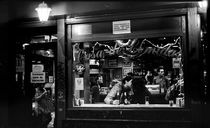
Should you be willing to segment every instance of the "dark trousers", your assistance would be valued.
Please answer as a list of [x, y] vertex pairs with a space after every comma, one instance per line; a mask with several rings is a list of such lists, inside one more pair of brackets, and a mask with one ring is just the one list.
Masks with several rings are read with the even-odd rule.
[[47, 128], [48, 125], [52, 119], [51, 114], [52, 113], [40, 113], [39, 115], [34, 117], [33, 120], [33, 128]]
[[41, 128], [47, 128], [48, 125], [51, 120], [52, 120], [51, 113], [42, 113], [41, 116]]

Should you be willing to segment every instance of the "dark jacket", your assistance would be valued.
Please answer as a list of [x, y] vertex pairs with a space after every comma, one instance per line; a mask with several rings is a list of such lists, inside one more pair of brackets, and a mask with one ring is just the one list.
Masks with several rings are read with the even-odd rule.
[[140, 104], [144, 104], [145, 102], [145, 96], [149, 96], [150, 98], [151, 94], [145, 86], [146, 82], [144, 78], [136, 78], [134, 79], [133, 79], [132, 83], [134, 95], [132, 97], [131, 103], [134, 104], [138, 103]]

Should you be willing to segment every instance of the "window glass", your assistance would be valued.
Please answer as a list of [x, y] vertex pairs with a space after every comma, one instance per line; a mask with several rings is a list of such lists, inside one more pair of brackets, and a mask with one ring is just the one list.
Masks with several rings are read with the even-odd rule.
[[173, 36], [169, 37], [141, 38], [112, 40], [99, 41], [81, 42], [73, 43], [73, 70], [74, 107], [176, 107], [184, 107], [184, 88], [182, 43], [181, 37], [177, 36]]

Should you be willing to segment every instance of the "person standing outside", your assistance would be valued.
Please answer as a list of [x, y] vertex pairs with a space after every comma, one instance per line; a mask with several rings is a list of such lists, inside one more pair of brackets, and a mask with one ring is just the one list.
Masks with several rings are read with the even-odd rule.
[[47, 127], [50, 122], [52, 118], [51, 116], [51, 112], [55, 111], [54, 110], [54, 106], [52, 102], [50, 102], [49, 98], [52, 98], [50, 97], [49, 96], [46, 89], [44, 87], [40, 86], [36, 88], [36, 93], [34, 97], [35, 100], [38, 104], [38, 115], [40, 119], [41, 117], [41, 122], [40, 124], [41, 128], [47, 128]]

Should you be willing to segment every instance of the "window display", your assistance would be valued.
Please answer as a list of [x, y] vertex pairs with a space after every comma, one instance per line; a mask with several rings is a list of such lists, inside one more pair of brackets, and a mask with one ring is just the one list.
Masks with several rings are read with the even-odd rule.
[[180, 36], [172, 36], [168, 37], [139, 38], [129, 39], [123, 39], [99, 41], [79, 42], [73, 44], [73, 67], [74, 103], [74, 107], [142, 107], [184, 107], [184, 96], [183, 59], [182, 41]]

